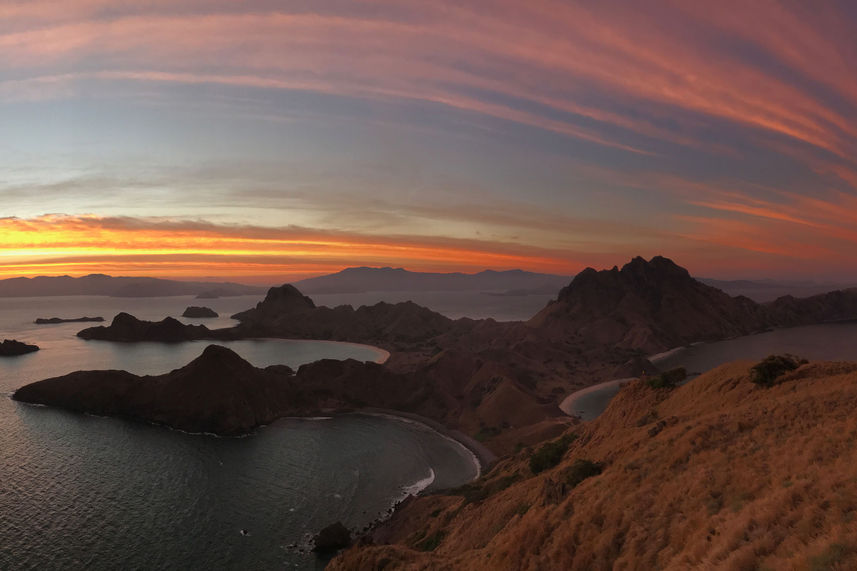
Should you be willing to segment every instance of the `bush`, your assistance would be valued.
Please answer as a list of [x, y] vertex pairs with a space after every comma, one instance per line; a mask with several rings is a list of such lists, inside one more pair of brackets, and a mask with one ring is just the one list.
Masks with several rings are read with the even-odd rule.
[[538, 449], [530, 458], [530, 468], [534, 475], [555, 466], [561, 461], [570, 444], [577, 438], [577, 434], [567, 434], [557, 440], [545, 444]]
[[751, 378], [752, 382], [758, 385], [768, 387], [773, 386], [776, 380], [786, 373], [794, 370], [808, 361], [789, 354], [781, 355], [770, 355], [751, 368]]
[[687, 378], [687, 373], [685, 368], [679, 367], [663, 373], [654, 377], [648, 378], [646, 382], [649, 387], [658, 389], [659, 388], [673, 388]]
[[566, 483], [572, 488], [576, 486], [586, 479], [598, 475], [602, 473], [603, 469], [603, 464], [583, 459], [578, 459], [568, 468], [563, 473]]

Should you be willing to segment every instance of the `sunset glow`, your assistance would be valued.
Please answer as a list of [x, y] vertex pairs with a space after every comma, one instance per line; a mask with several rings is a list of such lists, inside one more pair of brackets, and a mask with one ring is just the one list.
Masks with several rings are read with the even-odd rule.
[[362, 265], [399, 266], [422, 271], [472, 271], [514, 268], [571, 275], [588, 265], [607, 268], [632, 256], [668, 255], [701, 276], [857, 280], [857, 39], [857, 11], [851, 3], [787, 4], [771, 1], [711, 3], [432, 2], [291, 2], [159, 1], [119, 4], [105, 0], [67, 0], [0, 4], [0, 198], [0, 277], [92, 273], [178, 277], [231, 277], [270, 283]]

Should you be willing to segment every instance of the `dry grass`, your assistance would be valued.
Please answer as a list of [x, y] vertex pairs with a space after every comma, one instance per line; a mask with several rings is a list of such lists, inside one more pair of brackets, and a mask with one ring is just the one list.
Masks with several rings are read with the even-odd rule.
[[[386, 568], [549, 569], [661, 569], [814, 570], [857, 569], [857, 364], [830, 363], [805, 365], [771, 388], [758, 387], [750, 381], [750, 363], [735, 363], [718, 368], [687, 385], [671, 391], [654, 390], [636, 382], [622, 391], [599, 421], [575, 430], [581, 434], [557, 466], [533, 477], [527, 469], [527, 450], [503, 462], [487, 477], [497, 479], [516, 472], [525, 478], [474, 503], [450, 497], [424, 497], [396, 516], [389, 540], [393, 545], [355, 548], [333, 562], [332, 568], [371, 568], [383, 562]], [[604, 472], [556, 494], [563, 472], [581, 457], [604, 463]], [[431, 552], [420, 552], [407, 540], [420, 535], [442, 538]], [[431, 512], [435, 517], [415, 516]]]

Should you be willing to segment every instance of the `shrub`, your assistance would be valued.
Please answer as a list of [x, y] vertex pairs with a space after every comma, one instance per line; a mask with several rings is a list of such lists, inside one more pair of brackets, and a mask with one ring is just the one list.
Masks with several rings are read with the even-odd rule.
[[434, 551], [440, 544], [444, 538], [446, 534], [444, 531], [438, 531], [432, 535], [422, 541], [415, 546], [421, 551]]
[[648, 378], [646, 382], [649, 387], [654, 388], [674, 388], [679, 383], [683, 381], [687, 378], [687, 373], [685, 368], [679, 367], [663, 373], [657, 376]]
[[547, 443], [540, 447], [530, 458], [530, 468], [534, 475], [555, 466], [561, 461], [570, 444], [577, 438], [577, 435], [572, 433], [564, 436], [556, 440]]
[[795, 370], [801, 365], [807, 363], [808, 361], [789, 354], [781, 355], [770, 355], [751, 368], [751, 378], [752, 382], [758, 385], [768, 387], [773, 386], [778, 378], [788, 372]]
[[584, 459], [577, 459], [572, 465], [563, 472], [566, 483], [572, 488], [576, 486], [586, 479], [598, 475], [602, 473], [603, 469], [603, 464]]

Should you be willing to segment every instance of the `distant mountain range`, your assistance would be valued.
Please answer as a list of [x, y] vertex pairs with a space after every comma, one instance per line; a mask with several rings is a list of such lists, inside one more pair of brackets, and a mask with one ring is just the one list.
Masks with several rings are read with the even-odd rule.
[[569, 276], [536, 273], [520, 270], [495, 271], [487, 270], [475, 274], [455, 273], [436, 273], [414, 272], [399, 268], [390, 268], [352, 267], [333, 274], [303, 280], [293, 283], [303, 292], [309, 294], [342, 293], [358, 293], [374, 291], [482, 291], [513, 295], [521, 295], [541, 293], [553, 294], [569, 282]]
[[701, 282], [721, 290], [733, 296], [743, 295], [761, 303], [772, 301], [780, 297], [788, 295], [800, 298], [812, 296], [837, 290], [849, 289], [857, 287], [855, 283], [816, 282], [810, 281], [786, 281], [769, 279], [751, 280], [723, 280], [707, 278], [696, 278]]
[[[350, 267], [332, 274], [297, 281], [293, 284], [306, 294], [341, 294], [375, 292], [482, 292], [498, 295], [529, 295], [540, 294], [555, 295], [572, 280], [572, 276], [537, 273], [521, 270], [485, 270], [474, 274], [414, 272], [399, 268]], [[91, 274], [77, 278], [66, 276], [41, 276], [33, 278], [15, 278], [0, 280], [0, 297], [23, 297], [85, 295], [101, 295], [115, 297], [155, 297], [189, 295], [205, 298], [266, 294], [267, 287], [246, 285], [232, 282], [204, 282], [184, 281], [147, 277], [119, 277], [100, 274]], [[854, 287], [854, 285], [805, 281], [751, 280], [723, 280], [707, 278], [697, 278], [700, 282], [717, 288], [732, 296], [746, 296], [759, 303], [768, 302], [783, 296], [806, 297], [826, 292]]]
[[194, 295], [205, 298], [260, 294], [265, 292], [268, 288], [228, 282], [198, 282], [182, 281], [145, 277], [117, 277], [101, 274], [91, 274], [77, 278], [66, 276], [23, 278], [15, 278], [0, 280], [0, 297], [25, 297], [87, 295], [101, 295], [115, 297], [154, 297], [188, 295]]

